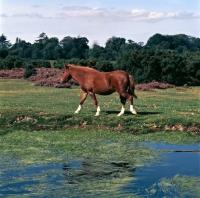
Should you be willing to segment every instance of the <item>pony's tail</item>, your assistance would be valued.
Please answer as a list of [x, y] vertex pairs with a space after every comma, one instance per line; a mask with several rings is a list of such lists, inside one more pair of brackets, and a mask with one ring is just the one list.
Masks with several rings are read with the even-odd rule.
[[132, 75], [129, 75], [129, 79], [130, 85], [129, 86], [128, 93], [134, 97], [136, 100], [137, 98], [137, 97], [134, 92], [135, 88], [134, 80]]

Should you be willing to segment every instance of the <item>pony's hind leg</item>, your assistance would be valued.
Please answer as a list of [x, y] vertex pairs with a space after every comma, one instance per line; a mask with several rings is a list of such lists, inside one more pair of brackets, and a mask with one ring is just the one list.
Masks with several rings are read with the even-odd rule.
[[127, 99], [129, 100], [130, 104], [130, 112], [135, 115], [138, 113], [136, 111], [133, 107], [133, 96], [127, 93], [122, 93], [121, 95], [120, 93], [121, 104], [122, 102], [122, 107], [121, 112], [117, 115], [119, 116], [123, 115], [125, 110], [125, 103]]
[[125, 98], [121, 95], [120, 94], [120, 98], [122, 105], [122, 107], [120, 113], [116, 116], [120, 116], [124, 114], [125, 110], [125, 108], [126, 98]]
[[83, 92], [82, 95], [82, 99], [81, 97], [80, 103], [76, 111], [75, 110], [75, 114], [76, 114], [80, 113], [82, 106], [84, 102], [87, 97], [88, 93], [87, 95], [87, 92]]
[[137, 113], [135, 109], [134, 110], [133, 105], [130, 105], [130, 112], [135, 115], [137, 115]]
[[93, 92], [89, 92], [89, 94], [91, 97], [96, 107], [96, 111], [97, 109], [95, 116], [99, 116], [100, 114], [100, 106], [98, 106], [98, 102], [94, 93]]

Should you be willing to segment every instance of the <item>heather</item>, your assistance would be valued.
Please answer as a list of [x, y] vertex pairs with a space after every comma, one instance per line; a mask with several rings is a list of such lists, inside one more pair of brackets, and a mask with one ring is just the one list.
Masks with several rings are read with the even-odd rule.
[[23, 68], [14, 68], [16, 69], [8, 70], [0, 70], [0, 79], [22, 79], [24, 75], [25, 69]]
[[35, 82], [35, 85], [38, 86], [52, 86], [58, 88], [70, 88], [72, 84], [73, 85], [78, 85], [76, 81], [73, 79], [72, 78], [69, 82], [62, 84], [60, 84], [60, 80], [59, 80], [61, 76], [62, 72], [62, 70], [56, 69], [38, 68], [36, 68], [36, 74], [29, 77], [28, 80], [31, 81]]
[[175, 87], [176, 86], [167, 83], [163, 83], [155, 81], [153, 81], [153, 82], [141, 84], [138, 84], [135, 86], [136, 90], [147, 91], [157, 91], [154, 89], [166, 89]]
[[62, 70], [57, 69], [45, 68], [37, 68], [31, 69], [29, 68], [25, 70], [26, 69], [20, 68], [15, 68], [17, 69], [7, 70], [1, 70], [0, 73], [0, 79], [23, 79], [24, 77], [24, 75], [27, 70], [30, 71], [34, 71], [31, 76], [26, 79], [29, 81], [34, 82], [34, 85], [37, 86], [52, 86], [58, 88], [69, 88], [73, 85], [77, 85], [77, 82], [72, 79], [67, 83], [61, 84], [60, 84], [59, 80], [62, 73]]

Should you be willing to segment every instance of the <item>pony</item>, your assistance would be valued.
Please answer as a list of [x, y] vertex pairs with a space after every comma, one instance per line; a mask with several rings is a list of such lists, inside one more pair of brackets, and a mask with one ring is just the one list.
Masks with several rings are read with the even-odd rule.
[[68, 65], [64, 65], [64, 68], [63, 73], [60, 78], [60, 82], [62, 83], [66, 83], [67, 82], [72, 78], [77, 81], [79, 85], [80, 85], [83, 92], [82, 91], [82, 96], [78, 107], [74, 114], [76, 114], [80, 113], [83, 104], [88, 95], [91, 97], [96, 107], [96, 112], [95, 116], [99, 116], [100, 114], [100, 107], [96, 98], [95, 94], [104, 95], [109, 95], [115, 92], [119, 94], [122, 105], [121, 112], [117, 115], [119, 116], [123, 115], [125, 111], [125, 104], [127, 99], [130, 103], [130, 112], [135, 115], [137, 114], [136, 110], [133, 107], [133, 97], [137, 99], [137, 97], [134, 92], [135, 87], [133, 77], [126, 72], [122, 70], [118, 70], [109, 72], [100, 72], [92, 68], [87, 67], [83, 66], [78, 66], [70, 64], [66, 64]]

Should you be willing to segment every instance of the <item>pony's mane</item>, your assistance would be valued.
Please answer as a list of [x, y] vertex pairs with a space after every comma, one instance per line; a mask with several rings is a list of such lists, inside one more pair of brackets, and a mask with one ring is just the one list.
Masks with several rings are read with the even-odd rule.
[[80, 68], [83, 69], [87, 69], [85, 70], [89, 69], [87, 70], [98, 71], [95, 69], [91, 68], [87, 66], [83, 66], [71, 64], [67, 64], [67, 66]]

